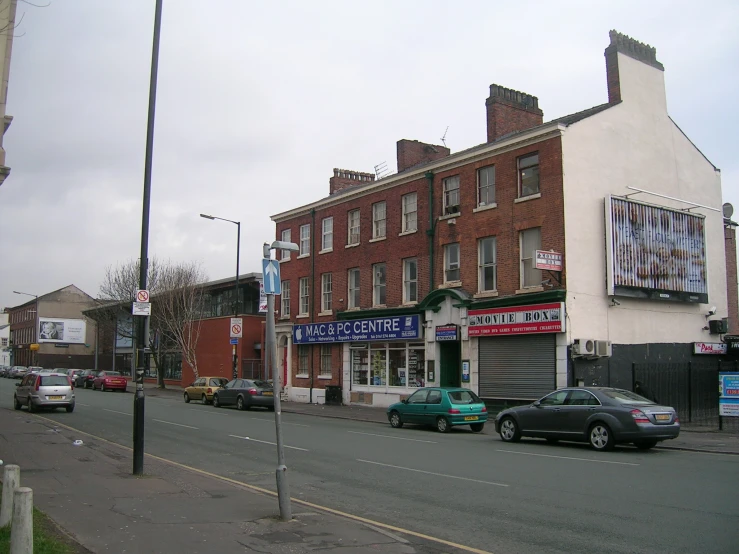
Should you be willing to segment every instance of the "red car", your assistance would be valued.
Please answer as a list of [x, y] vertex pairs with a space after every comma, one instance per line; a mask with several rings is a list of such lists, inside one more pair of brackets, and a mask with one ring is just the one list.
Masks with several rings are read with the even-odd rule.
[[124, 392], [126, 391], [128, 382], [126, 378], [121, 376], [120, 372], [112, 371], [100, 371], [94, 379], [92, 384], [93, 390], [101, 389], [101, 391], [112, 390], [119, 390]]

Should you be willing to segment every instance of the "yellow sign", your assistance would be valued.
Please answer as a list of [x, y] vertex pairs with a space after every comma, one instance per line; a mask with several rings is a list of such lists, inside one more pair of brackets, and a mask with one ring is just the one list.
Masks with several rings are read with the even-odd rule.
[[29, 345], [29, 349], [33, 351], [38, 351], [40, 347], [41, 346], [37, 343], [33, 343]]

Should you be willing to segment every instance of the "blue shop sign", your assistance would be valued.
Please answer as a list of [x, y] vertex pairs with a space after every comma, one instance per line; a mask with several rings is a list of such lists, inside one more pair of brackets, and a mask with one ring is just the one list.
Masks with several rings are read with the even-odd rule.
[[453, 324], [441, 326], [436, 326], [435, 331], [435, 337], [436, 341], [454, 341], [458, 340], [458, 329], [457, 325]]
[[302, 324], [293, 325], [293, 344], [307, 344], [345, 342], [409, 340], [421, 338], [420, 316], [416, 315], [409, 316], [396, 316], [377, 318]]

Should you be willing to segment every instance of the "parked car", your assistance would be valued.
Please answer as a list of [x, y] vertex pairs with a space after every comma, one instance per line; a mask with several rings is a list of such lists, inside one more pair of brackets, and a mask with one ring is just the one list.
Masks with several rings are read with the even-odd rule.
[[127, 388], [128, 381], [125, 377], [121, 376], [121, 373], [116, 371], [99, 371], [93, 380], [92, 386], [93, 390], [100, 390], [104, 392], [108, 390], [118, 390], [125, 392]]
[[78, 386], [76, 379], [77, 375], [83, 371], [84, 370], [78, 369], [66, 369], [64, 373], [68, 376], [69, 376], [74, 386]]
[[53, 371], [51, 370], [47, 370], [44, 368], [40, 366], [28, 366], [28, 372], [31, 373], [38, 373], [43, 372], [50, 373]]
[[76, 375], [75, 382], [75, 386], [83, 388], [91, 388], [95, 377], [97, 373], [93, 370], [83, 370]]
[[387, 412], [388, 419], [392, 427], [399, 428], [408, 423], [428, 425], [435, 426], [438, 431], [444, 433], [449, 432], [453, 426], [469, 425], [473, 432], [481, 432], [488, 417], [487, 409], [484, 403], [474, 392], [464, 388], [426, 387], [414, 392], [409, 398], [388, 407]]
[[10, 371], [10, 377], [14, 379], [22, 379], [29, 371], [28, 367], [22, 366], [13, 366]]
[[8, 368], [10, 367], [2, 365], [4, 366], [0, 366], [0, 377], [5, 377], [7, 372], [10, 369]]
[[264, 407], [271, 411], [274, 411], [274, 392], [272, 384], [264, 380], [235, 379], [226, 383], [224, 387], [215, 391], [213, 397], [213, 405], [216, 407], [235, 405], [238, 410], [248, 410], [255, 406]]
[[31, 413], [42, 406], [51, 408], [64, 407], [67, 412], [74, 412], [75, 400], [74, 390], [68, 377], [62, 374], [28, 373], [16, 386], [16, 390], [14, 394], [14, 409], [19, 410], [25, 405]]
[[187, 404], [192, 400], [200, 400], [204, 405], [212, 402], [215, 391], [227, 384], [228, 380], [222, 377], [211, 377], [205, 376], [197, 379], [186, 388], [184, 394], [184, 400]]
[[679, 419], [673, 407], [663, 406], [627, 390], [605, 387], [580, 387], [560, 389], [531, 404], [507, 409], [498, 414], [495, 421], [496, 429], [504, 442], [516, 442], [523, 436], [548, 439], [551, 443], [559, 440], [587, 442], [596, 450], [611, 450], [617, 443], [633, 443], [637, 448], [645, 450], [654, 447], [658, 442], [678, 437], [680, 430]]

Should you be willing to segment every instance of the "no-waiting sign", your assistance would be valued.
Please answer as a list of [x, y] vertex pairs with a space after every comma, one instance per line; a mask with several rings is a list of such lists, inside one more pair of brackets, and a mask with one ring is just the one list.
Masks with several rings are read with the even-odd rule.
[[241, 338], [243, 333], [243, 327], [242, 318], [231, 318], [230, 325], [230, 338]]
[[137, 290], [136, 293], [136, 302], [142, 303], [145, 302], [149, 302], [150, 300], [150, 295], [148, 290]]

